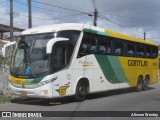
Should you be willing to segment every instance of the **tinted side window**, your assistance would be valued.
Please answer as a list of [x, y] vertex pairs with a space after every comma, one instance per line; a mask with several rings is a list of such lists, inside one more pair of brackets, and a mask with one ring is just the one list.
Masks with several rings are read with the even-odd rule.
[[57, 36], [55, 37], [62, 37], [70, 39], [69, 40], [73, 45], [74, 47], [76, 43], [80, 34], [80, 31], [70, 30], [63, 30], [65, 31], [61, 31], [57, 32]]
[[150, 57], [154, 58], [157, 58], [158, 56], [158, 47], [152, 47], [152, 56]]
[[114, 43], [114, 55], [118, 55], [119, 56], [123, 55], [124, 50], [123, 41], [119, 40], [115, 40]]
[[151, 58], [151, 53], [152, 55], [151, 51], [152, 53], [152, 47], [150, 46], [146, 46], [146, 50], [145, 55], [146, 58]]
[[136, 42], [129, 41], [123, 40], [116, 38], [114, 38], [106, 36], [89, 33], [85, 32], [83, 37], [82, 40], [79, 50], [77, 58], [82, 57], [89, 54], [96, 54], [107, 55], [124, 56], [130, 57], [145, 58], [153, 58], [153, 59], [157, 57], [158, 55], [158, 47], [153, 46]]
[[52, 68], [53, 72], [55, 72], [63, 68], [67, 65], [67, 58], [66, 60], [67, 56], [67, 53], [66, 55], [67, 51], [67, 44], [66, 46], [67, 42], [58, 42], [53, 46], [52, 51], [53, 51], [52, 54]]
[[134, 56], [135, 54], [135, 44], [132, 42], [127, 42], [127, 56]]
[[75, 46], [78, 39], [80, 33], [79, 31], [65, 30], [66, 31], [61, 31], [57, 32], [57, 36], [55, 37], [60, 37], [69, 38], [69, 41], [60, 41], [55, 43], [52, 49], [52, 56], [51, 54], [52, 61], [51, 65], [52, 67], [52, 71], [55, 72], [61, 70], [61, 69], [67, 67], [65, 66], [69, 65], [74, 49]]
[[62, 37], [70, 39], [69, 40], [66, 44], [66, 48], [64, 49], [67, 49], [62, 51], [67, 53], [65, 53], [66, 55], [65, 60], [66, 58], [66, 62], [68, 65], [70, 61], [73, 53], [74, 49], [79, 37], [80, 33], [80, 31], [72, 30], [63, 30], [65, 31], [61, 31], [57, 32], [57, 36], [55, 37]]
[[145, 49], [144, 45], [140, 44], [137, 44], [137, 50], [136, 55], [137, 57], [141, 57], [141, 58], [145, 57]]
[[80, 57], [84, 56], [88, 54], [94, 54], [98, 52], [98, 48], [97, 39], [95, 35], [90, 33], [84, 33], [84, 35], [82, 39], [82, 40], [78, 54], [78, 57]]
[[108, 55], [112, 53], [111, 47], [112, 49], [111, 44], [111, 39], [108, 37], [100, 37], [100, 39], [98, 39], [98, 54], [108, 54]]

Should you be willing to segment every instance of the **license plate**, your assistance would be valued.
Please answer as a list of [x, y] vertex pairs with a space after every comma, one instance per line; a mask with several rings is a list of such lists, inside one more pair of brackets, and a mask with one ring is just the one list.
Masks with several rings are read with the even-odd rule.
[[20, 94], [23, 95], [27, 95], [27, 92], [23, 91], [20, 91]]

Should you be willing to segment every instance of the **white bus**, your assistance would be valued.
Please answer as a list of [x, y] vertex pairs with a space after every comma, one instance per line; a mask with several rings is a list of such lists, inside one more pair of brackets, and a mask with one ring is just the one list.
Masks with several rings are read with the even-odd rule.
[[22, 32], [20, 39], [17, 43], [14, 51], [12, 60], [10, 68], [10, 80], [9, 85], [12, 91], [16, 94], [21, 96], [25, 96], [39, 98], [54, 98], [64, 96], [73, 96], [77, 101], [81, 101], [85, 100], [87, 94], [90, 93], [123, 88], [131, 87], [135, 87], [139, 91], [147, 89], [149, 84], [152, 84], [158, 82], [158, 49], [157, 45], [151, 42], [144, 41], [125, 35], [108, 30], [100, 28], [87, 25], [79, 24], [65, 23], [67, 24], [59, 24], [43, 26], [29, 29]]

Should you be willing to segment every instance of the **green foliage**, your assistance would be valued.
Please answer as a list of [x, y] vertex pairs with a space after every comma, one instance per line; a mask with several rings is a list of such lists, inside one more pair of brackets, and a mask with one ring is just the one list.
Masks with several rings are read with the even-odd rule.
[[11, 98], [9, 97], [5, 97], [1, 96], [3, 97], [0, 96], [0, 104], [9, 103], [11, 102]]

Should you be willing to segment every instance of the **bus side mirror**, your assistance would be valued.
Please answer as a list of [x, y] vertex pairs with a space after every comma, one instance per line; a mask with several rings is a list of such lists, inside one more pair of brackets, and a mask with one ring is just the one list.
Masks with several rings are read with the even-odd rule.
[[70, 39], [66, 38], [56, 38], [49, 40], [46, 47], [46, 53], [49, 54], [52, 52], [52, 48], [55, 43], [61, 41], [68, 41]]
[[3, 57], [7, 57], [9, 53], [7, 53], [12, 51], [8, 49], [10, 47], [16, 44], [16, 41], [13, 42], [9, 42], [5, 44], [2, 48], [2, 55]]

